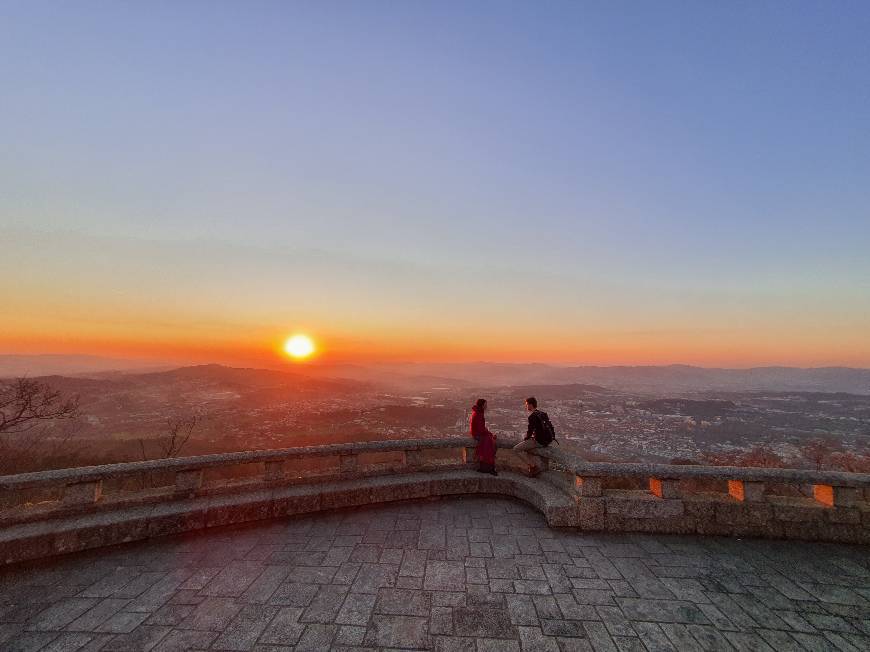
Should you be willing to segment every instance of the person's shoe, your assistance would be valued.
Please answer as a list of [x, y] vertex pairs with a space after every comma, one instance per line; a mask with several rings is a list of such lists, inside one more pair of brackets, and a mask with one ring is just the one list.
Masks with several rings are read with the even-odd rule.
[[493, 468], [487, 472], [491, 474], [491, 475], [498, 476], [498, 474], [497, 470]]

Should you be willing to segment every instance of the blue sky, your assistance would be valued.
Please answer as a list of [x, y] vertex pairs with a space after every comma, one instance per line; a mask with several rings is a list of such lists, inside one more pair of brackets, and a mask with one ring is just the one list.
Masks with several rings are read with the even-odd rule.
[[[202, 304], [197, 323], [225, 317], [219, 288], [265, 288], [260, 304], [251, 300], [236, 321], [277, 330], [282, 323], [312, 324], [341, 340], [401, 323], [462, 331], [461, 319], [473, 314], [469, 338], [503, 325], [519, 342], [546, 336], [523, 317], [524, 298], [537, 286], [560, 322], [554, 333], [568, 361], [608, 361], [580, 347], [570, 351], [570, 339], [655, 332], [649, 347], [716, 330], [728, 344], [709, 350], [704, 337], [673, 362], [764, 362], [764, 345], [786, 328], [795, 363], [870, 362], [870, 6], [866, 2], [0, 2], [0, 228], [7, 242], [6, 266], [18, 276], [11, 296], [59, 296], [50, 278], [66, 278], [76, 288], [95, 288], [77, 309], [112, 311], [115, 296], [130, 302], [131, 315], [171, 314], [181, 328], [193, 315], [177, 307]], [[197, 268], [189, 271], [181, 261], [167, 268], [188, 274], [184, 291], [167, 278], [166, 261], [180, 248]], [[40, 321], [39, 308], [18, 298], [21, 332]], [[125, 270], [130, 257], [142, 257], [135, 296]], [[533, 359], [541, 352], [505, 345], [516, 359]], [[789, 362], [788, 348], [773, 348], [768, 361]], [[51, 255], [53, 243], [75, 241], [69, 252]], [[286, 287], [289, 297], [277, 307], [269, 299]], [[51, 347], [50, 329], [42, 326], [43, 346]]]

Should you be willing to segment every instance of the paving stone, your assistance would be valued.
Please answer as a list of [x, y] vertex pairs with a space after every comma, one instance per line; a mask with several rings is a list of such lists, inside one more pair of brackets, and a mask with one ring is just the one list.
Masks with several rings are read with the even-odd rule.
[[520, 652], [520, 645], [518, 641], [493, 639], [477, 639], [477, 652]]
[[612, 636], [635, 636], [636, 633], [630, 622], [626, 619], [621, 610], [617, 607], [600, 605], [595, 608], [601, 620], [605, 625]]
[[429, 560], [426, 564], [424, 583], [424, 589], [428, 590], [449, 591], [465, 591], [465, 568], [463, 563], [458, 561], [435, 561]]
[[717, 630], [711, 626], [691, 624], [686, 627], [694, 637], [702, 646], [705, 650], [709, 650], [715, 652], [732, 652], [732, 647], [726, 638]]
[[709, 622], [706, 616], [700, 611], [698, 607], [687, 602], [671, 600], [653, 600], [629, 598], [617, 598], [616, 600], [626, 617], [631, 620], [638, 620], [659, 622], [696, 623], [704, 624]]
[[215, 631], [223, 631], [241, 610], [241, 606], [229, 598], [217, 598], [213, 597], [205, 599], [178, 627], [182, 629], [193, 629]]
[[768, 644], [776, 650], [789, 650], [795, 648], [800, 649], [796, 640], [789, 633], [775, 630], [757, 629], [756, 631], [761, 638], [765, 640]]
[[649, 652], [701, 652], [703, 649], [691, 635], [684, 625], [674, 624], [663, 624], [640, 622], [632, 623], [633, 628]]
[[208, 531], [52, 560], [31, 569], [0, 569], [0, 650], [73, 651], [224, 649], [274, 652], [298, 649], [419, 647], [440, 650], [649, 650], [839, 650], [843, 652], [870, 649], [870, 565], [862, 548], [831, 544], [623, 534], [589, 534], [550, 530], [541, 517], [522, 504], [498, 498], [461, 498], [310, 515], [237, 529]]
[[107, 574], [80, 593], [80, 597], [91, 597], [106, 598], [111, 596], [117, 591], [130, 582], [142, 572], [138, 568], [119, 567]]
[[170, 631], [170, 627], [156, 626], [141, 626], [129, 633], [116, 635], [107, 642], [101, 649], [107, 652], [150, 652]]
[[427, 551], [414, 549], [412, 550], [404, 550], [399, 572], [399, 576], [416, 576], [423, 577], [425, 573], [427, 557]]
[[360, 568], [352, 585], [350, 591], [358, 593], [376, 593], [382, 588], [389, 588], [395, 586], [398, 569], [392, 565], [363, 563]]
[[280, 608], [272, 606], [251, 605], [242, 608], [238, 615], [222, 633], [212, 645], [212, 649], [221, 650], [239, 650], [246, 651], [252, 649], [255, 643], [277, 613]]
[[94, 629], [99, 632], [120, 634], [123, 633], [130, 633], [146, 620], [150, 614], [146, 613], [128, 612], [122, 611], [116, 613]]
[[307, 607], [315, 597], [319, 589], [318, 585], [308, 585], [295, 583], [291, 582], [280, 585], [269, 599], [269, 604], [281, 606], [303, 607]]
[[550, 637], [544, 635], [540, 628], [536, 627], [517, 627], [521, 646], [523, 651], [559, 652], [559, 647], [557, 639]]
[[77, 632], [62, 633], [40, 650], [40, 652], [75, 652], [82, 649], [86, 645], [94, 639], [93, 635]]
[[398, 589], [380, 589], [377, 596], [374, 611], [379, 614], [419, 616], [428, 616], [431, 608], [431, 594], [427, 592]]
[[174, 626], [179, 624], [185, 620], [195, 609], [195, 605], [167, 604], [149, 616], [145, 623], [149, 625], [165, 625]]
[[305, 630], [294, 649], [297, 652], [319, 652], [330, 648], [338, 628], [334, 625], [316, 624], [306, 626]]
[[506, 600], [507, 608], [512, 625], [530, 626], [536, 627], [540, 624], [537, 612], [531, 596], [523, 595], [507, 595]]
[[184, 652], [195, 649], [205, 649], [209, 647], [214, 640], [218, 636], [218, 632], [210, 632], [194, 630], [173, 630], [155, 646], [151, 652]]
[[315, 597], [304, 611], [300, 618], [300, 622], [311, 623], [330, 623], [334, 621], [340, 610], [348, 592], [347, 587], [336, 585], [322, 585]]
[[144, 572], [135, 577], [134, 579], [116, 591], [112, 596], [118, 598], [133, 598], [138, 597], [166, 576], [167, 572]]
[[542, 619], [540, 620], [543, 633], [548, 636], [581, 638], [585, 636], [585, 631], [581, 621], [558, 619]]
[[348, 593], [335, 620], [336, 623], [351, 625], [366, 625], [373, 610], [377, 597], [375, 594]]
[[334, 645], [339, 646], [360, 646], [363, 644], [366, 632], [366, 627], [345, 625], [339, 628], [338, 632], [334, 640]]
[[364, 643], [368, 645], [391, 648], [428, 648], [430, 644], [427, 619], [423, 617], [374, 615], [371, 619]]
[[547, 581], [523, 580], [514, 580], [513, 583], [515, 592], [521, 594], [544, 595], [552, 594], [552, 589]]
[[454, 634], [461, 636], [470, 636], [486, 638], [515, 638], [515, 631], [508, 611], [494, 608], [456, 607], [453, 611]]
[[234, 561], [219, 572], [201, 591], [202, 595], [220, 597], [232, 597], [241, 595], [247, 588], [263, 571], [263, 567], [259, 562], [247, 561]]
[[591, 642], [585, 638], [557, 638], [558, 645], [561, 652], [595, 652]]
[[295, 645], [299, 641], [307, 626], [298, 622], [302, 613], [302, 609], [293, 607], [281, 607], [278, 612], [264, 631], [260, 637], [260, 642], [264, 644], [284, 645], [289, 646]]
[[351, 585], [355, 579], [361, 567], [361, 564], [353, 562], [348, 562], [341, 564], [333, 577], [332, 584]]
[[436, 636], [434, 639], [434, 648], [435, 652], [476, 652], [476, 639], [470, 638], [453, 637], [445, 636]]
[[614, 595], [612, 591], [606, 590], [575, 589], [571, 592], [577, 604], [598, 605], [614, 605]]
[[776, 652], [766, 642], [755, 633], [739, 632], [724, 632], [724, 636], [733, 646], [739, 652]]
[[220, 568], [200, 568], [195, 570], [192, 574], [179, 588], [182, 590], [200, 590], [206, 586], [220, 571]]
[[59, 635], [55, 632], [25, 632], [16, 636], [4, 643], [4, 652], [37, 652], [41, 650]]
[[560, 619], [563, 617], [561, 611], [555, 598], [551, 596], [546, 596], [536, 595], [531, 597], [539, 618]]
[[451, 635], [454, 633], [453, 628], [453, 609], [450, 607], [443, 607], [435, 606], [431, 608], [429, 620], [429, 632], [433, 635]]
[[278, 588], [290, 574], [291, 569], [283, 566], [266, 566], [263, 571], [245, 591], [240, 598], [241, 602], [256, 604], [266, 604]]
[[130, 602], [130, 599], [118, 598], [106, 598], [95, 605], [79, 617], [66, 626], [66, 630], [77, 631], [93, 631], [109, 618], [122, 609]]
[[[675, 623], [661, 623], [659, 626], [676, 649], [680, 652], [702, 652], [703, 649], [700, 644], [684, 625], [679, 625]], [[642, 628], [646, 626], [646, 624], [637, 623], [636, 625]], [[646, 640], [645, 632], [637, 631]]]

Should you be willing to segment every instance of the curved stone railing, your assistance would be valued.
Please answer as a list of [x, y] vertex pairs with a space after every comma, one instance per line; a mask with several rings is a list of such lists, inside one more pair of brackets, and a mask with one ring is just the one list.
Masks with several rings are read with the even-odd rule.
[[[599, 530], [710, 534], [736, 536], [755, 536], [864, 543], [870, 543], [870, 474], [773, 468], [587, 462], [554, 446], [538, 451], [557, 482], [576, 496], [580, 519], [588, 529]], [[615, 483], [634, 481], [633, 489], [611, 488]]]
[[[343, 507], [441, 495], [483, 493], [511, 495], [537, 507], [552, 525], [595, 530], [756, 536], [870, 543], [870, 475], [781, 469], [598, 463], [587, 462], [555, 446], [537, 451], [547, 471], [535, 480], [507, 470], [498, 477], [468, 472], [473, 463], [473, 441], [468, 438], [387, 441], [230, 453], [39, 472], [0, 477], [0, 564], [207, 527]], [[509, 450], [499, 452], [499, 468], [510, 468], [516, 461]]]

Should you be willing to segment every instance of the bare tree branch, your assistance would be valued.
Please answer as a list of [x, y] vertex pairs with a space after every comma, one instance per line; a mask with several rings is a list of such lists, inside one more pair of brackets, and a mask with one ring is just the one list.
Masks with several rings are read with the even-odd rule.
[[76, 396], [64, 399], [59, 391], [52, 389], [48, 384], [26, 378], [18, 378], [0, 385], [0, 434], [25, 432], [41, 424], [52, 421], [74, 419], [79, 415], [79, 398]]

